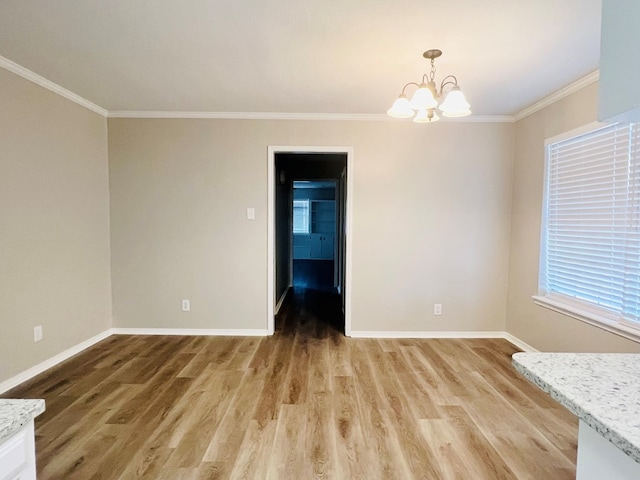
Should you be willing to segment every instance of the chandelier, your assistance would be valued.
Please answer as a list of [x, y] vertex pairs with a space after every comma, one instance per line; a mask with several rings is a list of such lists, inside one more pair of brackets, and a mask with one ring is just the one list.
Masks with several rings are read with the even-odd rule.
[[[421, 83], [409, 82], [403, 88], [401, 93], [387, 113], [390, 117], [401, 118], [413, 118], [413, 122], [420, 123], [427, 123], [439, 121], [438, 110], [446, 117], [462, 117], [471, 114], [470, 106], [460, 88], [456, 76], [450, 75], [443, 78], [438, 91], [435, 81], [436, 68], [434, 63], [435, 59], [442, 55], [441, 50], [433, 49], [424, 52], [423, 57], [431, 61], [431, 70], [429, 74], [424, 74]], [[410, 101], [405, 92], [410, 85], [418, 87]]]

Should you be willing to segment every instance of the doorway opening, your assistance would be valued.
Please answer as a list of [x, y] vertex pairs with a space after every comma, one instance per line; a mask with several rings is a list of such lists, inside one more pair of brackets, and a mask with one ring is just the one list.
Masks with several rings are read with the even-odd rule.
[[350, 335], [350, 215], [351, 209], [350, 196], [352, 152], [350, 148], [330, 147], [269, 147], [269, 154], [269, 279], [268, 333], [296, 327], [292, 322], [304, 323], [311, 320], [343, 334]]
[[[337, 241], [339, 228], [337, 224], [339, 207], [336, 203], [337, 180], [293, 180], [292, 211], [292, 242], [293, 246], [291, 264], [292, 264], [291, 285], [297, 289], [311, 289], [335, 294], [339, 290], [338, 267], [338, 248]], [[288, 211], [283, 209], [276, 211], [276, 224], [279, 215], [289, 215]], [[283, 168], [278, 157], [276, 155], [276, 168]], [[276, 279], [279, 272], [276, 271]]]

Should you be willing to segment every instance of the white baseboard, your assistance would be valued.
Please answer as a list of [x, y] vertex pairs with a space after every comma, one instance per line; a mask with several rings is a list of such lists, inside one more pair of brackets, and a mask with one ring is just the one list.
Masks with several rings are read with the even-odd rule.
[[109, 329], [74, 346], [12, 377], [0, 383], [0, 394], [9, 390], [51, 368], [97, 343], [109, 337], [113, 332]]
[[191, 336], [268, 336], [267, 329], [196, 329], [152, 328], [111, 328], [112, 334], [131, 335], [168, 335]]
[[274, 311], [274, 315], [277, 315], [281, 306], [285, 299], [288, 293], [291, 288], [290, 284], [285, 290], [278, 301], [275, 307]]
[[525, 352], [540, 352], [538, 350], [516, 337], [512, 335], [505, 331], [503, 338], [510, 342]]
[[352, 331], [350, 336], [354, 338], [408, 338], [425, 339], [448, 338], [453, 339], [458, 338], [462, 339], [485, 338], [499, 338], [504, 339], [526, 352], [537, 352], [538, 350], [512, 335], [507, 332], [501, 331], [401, 331]]
[[356, 338], [415, 338], [419, 339], [442, 338], [504, 338], [505, 332], [483, 331], [352, 331], [350, 336]]

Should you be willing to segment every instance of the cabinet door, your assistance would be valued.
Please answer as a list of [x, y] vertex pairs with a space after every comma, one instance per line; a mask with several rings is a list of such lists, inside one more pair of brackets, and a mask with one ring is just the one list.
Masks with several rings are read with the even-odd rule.
[[323, 235], [319, 234], [310, 234], [310, 259], [318, 259], [322, 258], [322, 239]]
[[32, 419], [19, 431], [12, 436], [0, 443], [0, 479], [15, 480], [36, 480], [34, 430], [34, 423]]
[[321, 254], [322, 259], [334, 259], [334, 236], [326, 234], [322, 235]]
[[310, 243], [310, 235], [306, 234], [293, 234], [293, 259], [307, 259], [311, 258]]

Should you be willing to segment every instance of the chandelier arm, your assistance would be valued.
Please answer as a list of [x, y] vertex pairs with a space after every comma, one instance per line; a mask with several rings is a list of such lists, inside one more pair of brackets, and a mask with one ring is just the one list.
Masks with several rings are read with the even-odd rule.
[[405, 84], [402, 90], [401, 94], [404, 95], [405, 93], [405, 89], [410, 85], [414, 85], [418, 87], [419, 87], [419, 84], [415, 82], [410, 82], [406, 84]]
[[456, 77], [453, 75], [449, 75], [445, 77], [444, 77], [441, 83], [440, 88], [440, 95], [442, 95], [445, 86], [451, 84], [457, 86], [458, 86], [458, 82]]

